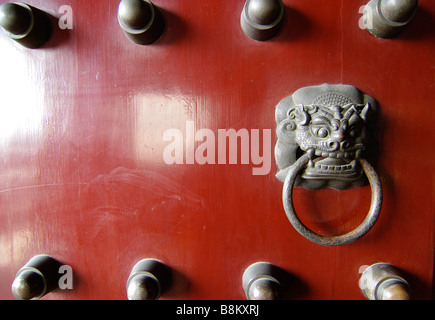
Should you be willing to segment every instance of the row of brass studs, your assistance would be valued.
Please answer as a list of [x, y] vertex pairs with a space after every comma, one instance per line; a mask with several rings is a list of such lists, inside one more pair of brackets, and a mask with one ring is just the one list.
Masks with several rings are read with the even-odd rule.
[[[11, 39], [28, 48], [38, 48], [44, 45], [50, 38], [52, 31], [50, 20], [47, 13], [39, 9], [24, 3], [16, 2], [12, 3], [6, 3], [0, 6], [0, 25]], [[118, 21], [125, 34], [132, 42], [142, 45], [148, 45], [158, 40], [164, 31], [165, 23], [161, 9], [148, 0], [122, 0], [119, 5], [118, 12]], [[367, 30], [378, 38], [390, 38], [401, 32], [410, 22], [416, 13], [418, 5], [418, 0], [371, 0], [365, 7], [363, 21]], [[240, 23], [242, 29], [247, 36], [255, 40], [264, 41], [271, 39], [279, 32], [283, 23], [285, 14], [285, 8], [282, 0], [247, 0], [242, 11]]]

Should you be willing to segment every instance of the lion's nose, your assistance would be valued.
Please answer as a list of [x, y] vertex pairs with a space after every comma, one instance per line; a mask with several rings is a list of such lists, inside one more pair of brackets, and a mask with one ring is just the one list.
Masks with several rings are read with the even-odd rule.
[[340, 144], [339, 142], [335, 140], [332, 140], [327, 143], [327, 147], [331, 150], [329, 151], [335, 151], [339, 149], [340, 148]]
[[341, 142], [340, 146], [342, 151], [346, 150], [349, 146], [350, 144], [346, 139], [345, 141]]

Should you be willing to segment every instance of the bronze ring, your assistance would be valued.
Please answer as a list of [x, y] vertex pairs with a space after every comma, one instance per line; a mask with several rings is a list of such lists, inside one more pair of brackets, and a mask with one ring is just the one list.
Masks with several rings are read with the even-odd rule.
[[366, 234], [374, 225], [378, 219], [382, 204], [382, 187], [378, 175], [372, 166], [365, 159], [359, 159], [359, 162], [369, 181], [371, 188], [372, 200], [369, 212], [363, 223], [353, 230], [343, 235], [330, 237], [320, 235], [315, 233], [309, 229], [301, 222], [296, 213], [293, 204], [292, 197], [294, 184], [298, 175], [307, 165], [309, 161], [309, 157], [306, 154], [300, 158], [290, 167], [285, 179], [283, 189], [283, 201], [284, 209], [289, 220], [293, 226], [302, 236], [315, 243], [326, 246], [338, 246], [352, 243]]

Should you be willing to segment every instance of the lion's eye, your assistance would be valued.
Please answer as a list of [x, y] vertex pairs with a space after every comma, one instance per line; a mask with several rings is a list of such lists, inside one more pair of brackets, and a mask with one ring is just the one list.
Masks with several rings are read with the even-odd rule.
[[349, 131], [348, 133], [350, 137], [354, 138], [358, 136], [359, 136], [360, 132], [360, 129], [357, 127], [352, 127]]
[[321, 127], [312, 127], [312, 131], [311, 129], [313, 135], [320, 138], [325, 138], [329, 136], [329, 132], [327, 128]]

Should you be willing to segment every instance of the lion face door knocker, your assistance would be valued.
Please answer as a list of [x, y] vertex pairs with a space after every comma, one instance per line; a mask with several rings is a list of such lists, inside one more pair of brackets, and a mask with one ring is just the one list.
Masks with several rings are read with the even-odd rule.
[[[306, 238], [318, 244], [329, 246], [345, 245], [355, 241], [367, 233], [374, 225], [379, 215], [382, 203], [382, 188], [379, 178], [372, 166], [363, 158], [366, 149], [370, 147], [375, 129], [375, 119], [377, 108], [376, 101], [371, 97], [362, 93], [354, 87], [349, 85], [325, 85], [306, 87], [298, 90], [292, 95], [282, 100], [276, 107], [277, 139], [275, 150], [275, 157], [279, 171], [276, 176], [280, 181], [284, 182], [283, 193], [283, 205], [288, 218], [295, 229]], [[367, 184], [367, 180], [370, 184], [372, 192], [372, 200], [369, 212], [362, 224], [352, 231], [341, 236], [327, 237], [315, 233], [302, 224], [295, 211], [292, 200], [293, 186], [299, 186], [312, 190], [323, 188], [331, 188], [340, 190]]]

